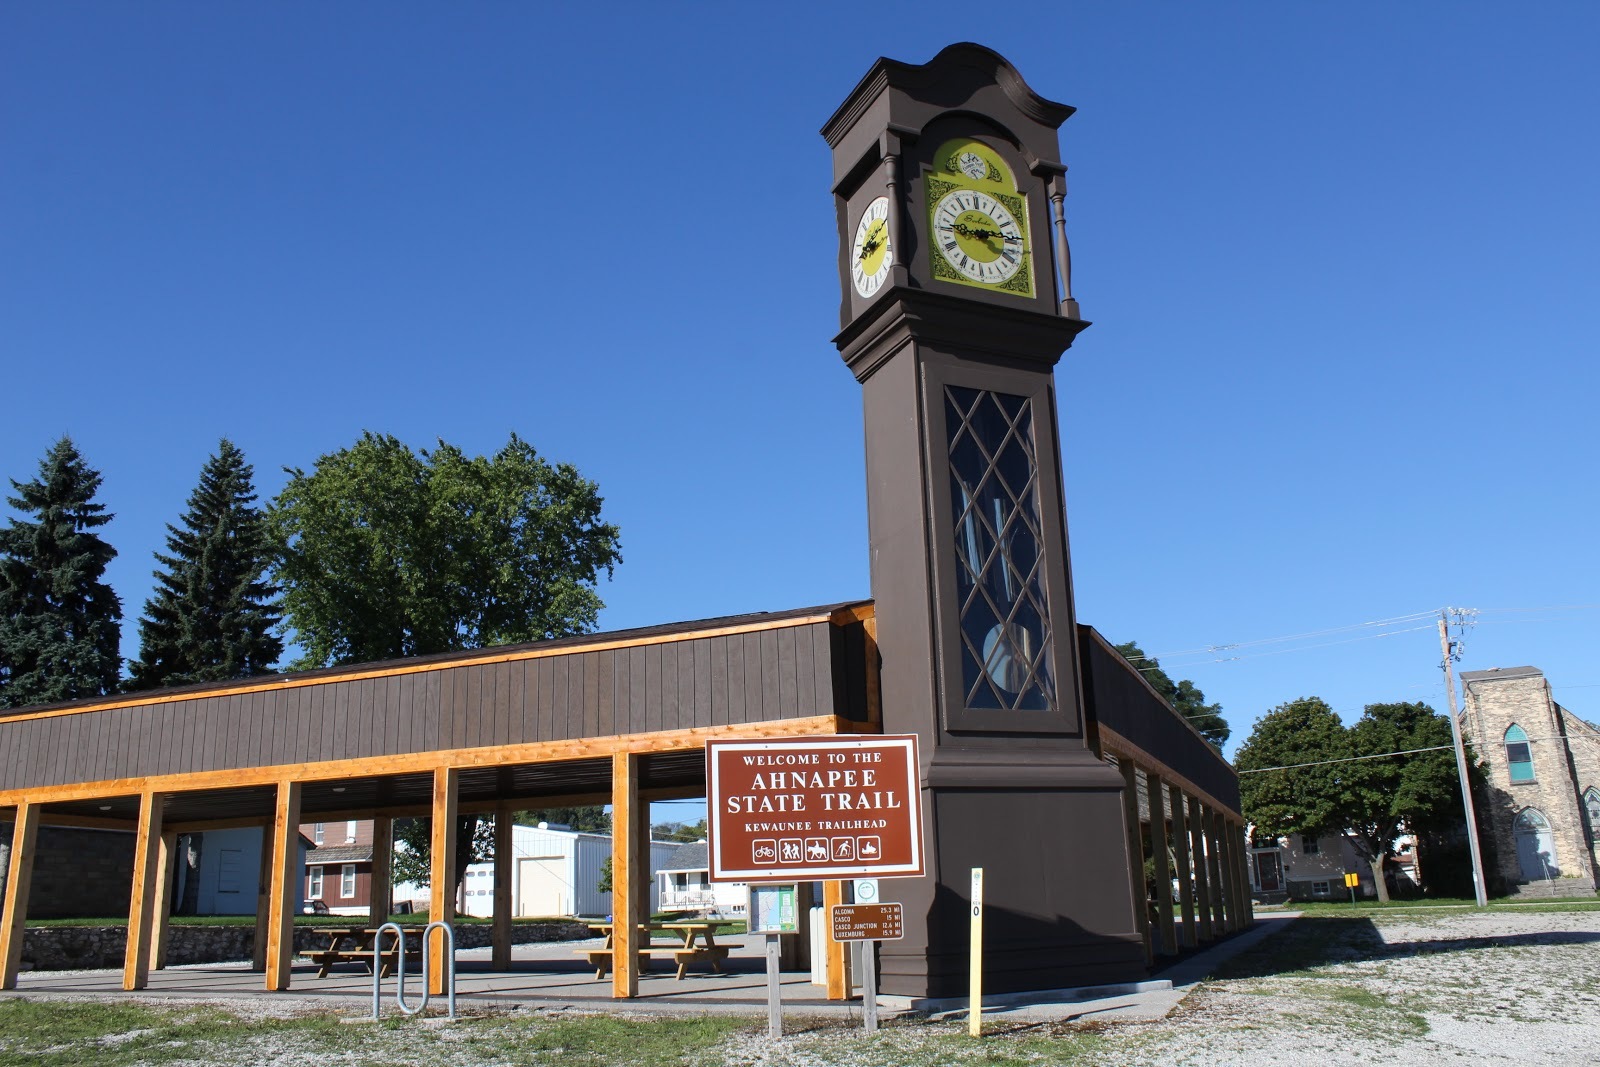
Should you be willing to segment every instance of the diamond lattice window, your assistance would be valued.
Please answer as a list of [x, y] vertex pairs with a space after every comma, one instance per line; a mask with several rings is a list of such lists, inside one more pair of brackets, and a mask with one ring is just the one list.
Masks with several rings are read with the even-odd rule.
[[1034, 447], [1031, 405], [1026, 397], [946, 385], [945, 391], [961, 644], [962, 678], [966, 709], [1050, 711], [1056, 706], [1051, 664], [1052, 633], [1044, 590], [1043, 534], [1038, 503], [1038, 466]]

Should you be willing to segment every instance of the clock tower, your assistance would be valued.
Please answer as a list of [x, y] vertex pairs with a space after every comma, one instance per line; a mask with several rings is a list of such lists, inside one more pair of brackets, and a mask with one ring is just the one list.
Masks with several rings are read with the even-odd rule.
[[843, 296], [836, 346], [863, 388], [872, 587], [876, 607], [884, 731], [919, 734], [929, 878], [886, 881], [883, 896], [905, 903], [906, 938], [880, 945], [881, 990], [884, 994], [941, 998], [967, 991], [969, 868], [985, 868], [985, 989], [996, 993], [1123, 981], [1144, 976], [1143, 942], [1132, 911], [1120, 773], [1096, 757], [1088, 742], [1063, 505], [1054, 365], [1086, 326], [1071, 295], [1057, 129], [1074, 110], [1035, 94], [1005, 58], [976, 44], [956, 44], [920, 66], [880, 58], [821, 131], [832, 149]]

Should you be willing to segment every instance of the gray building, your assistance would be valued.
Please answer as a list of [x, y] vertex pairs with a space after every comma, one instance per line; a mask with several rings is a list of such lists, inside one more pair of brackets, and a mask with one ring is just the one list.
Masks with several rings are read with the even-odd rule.
[[1492, 836], [1494, 866], [1486, 872], [1492, 888], [1518, 895], [1557, 896], [1594, 893], [1600, 861], [1596, 840], [1600, 827], [1600, 730], [1555, 702], [1544, 674], [1535, 667], [1525, 666], [1462, 673], [1464, 695], [1463, 728], [1488, 768], [1487, 796], [1481, 797], [1480, 821]]

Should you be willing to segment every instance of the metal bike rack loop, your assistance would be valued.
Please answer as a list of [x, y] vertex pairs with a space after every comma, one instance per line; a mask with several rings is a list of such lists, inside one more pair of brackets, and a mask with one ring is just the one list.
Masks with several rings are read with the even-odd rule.
[[381, 985], [383, 937], [386, 932], [393, 931], [395, 939], [397, 983], [395, 997], [396, 1003], [403, 1015], [409, 1016], [419, 1014], [426, 1010], [430, 999], [430, 957], [427, 951], [429, 934], [437, 928], [441, 931], [445, 941], [445, 984], [449, 1019], [456, 1019], [456, 985], [455, 944], [452, 926], [442, 920], [428, 923], [421, 933], [422, 965], [422, 993], [420, 1002], [413, 1006], [408, 1003], [405, 996], [405, 974], [406, 943], [405, 932], [398, 924], [387, 922], [380, 926], [374, 939], [372, 951], [373, 994], [372, 1017], [378, 1020], [381, 1009]]

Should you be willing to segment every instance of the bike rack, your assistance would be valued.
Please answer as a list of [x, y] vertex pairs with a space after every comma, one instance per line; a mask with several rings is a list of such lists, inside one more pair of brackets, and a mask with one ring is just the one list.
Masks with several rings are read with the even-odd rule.
[[455, 943], [452, 926], [442, 920], [428, 923], [421, 935], [422, 959], [422, 994], [420, 1002], [414, 1006], [408, 1004], [405, 995], [405, 970], [406, 948], [405, 932], [398, 924], [387, 922], [380, 926], [374, 939], [372, 967], [373, 979], [373, 1019], [380, 1018], [381, 998], [382, 947], [384, 934], [392, 930], [395, 938], [397, 983], [395, 1001], [404, 1016], [418, 1015], [426, 1010], [431, 996], [430, 959], [427, 949], [429, 934], [437, 928], [442, 932], [445, 944], [445, 983], [449, 1019], [456, 1019], [455, 995], [456, 991]]

